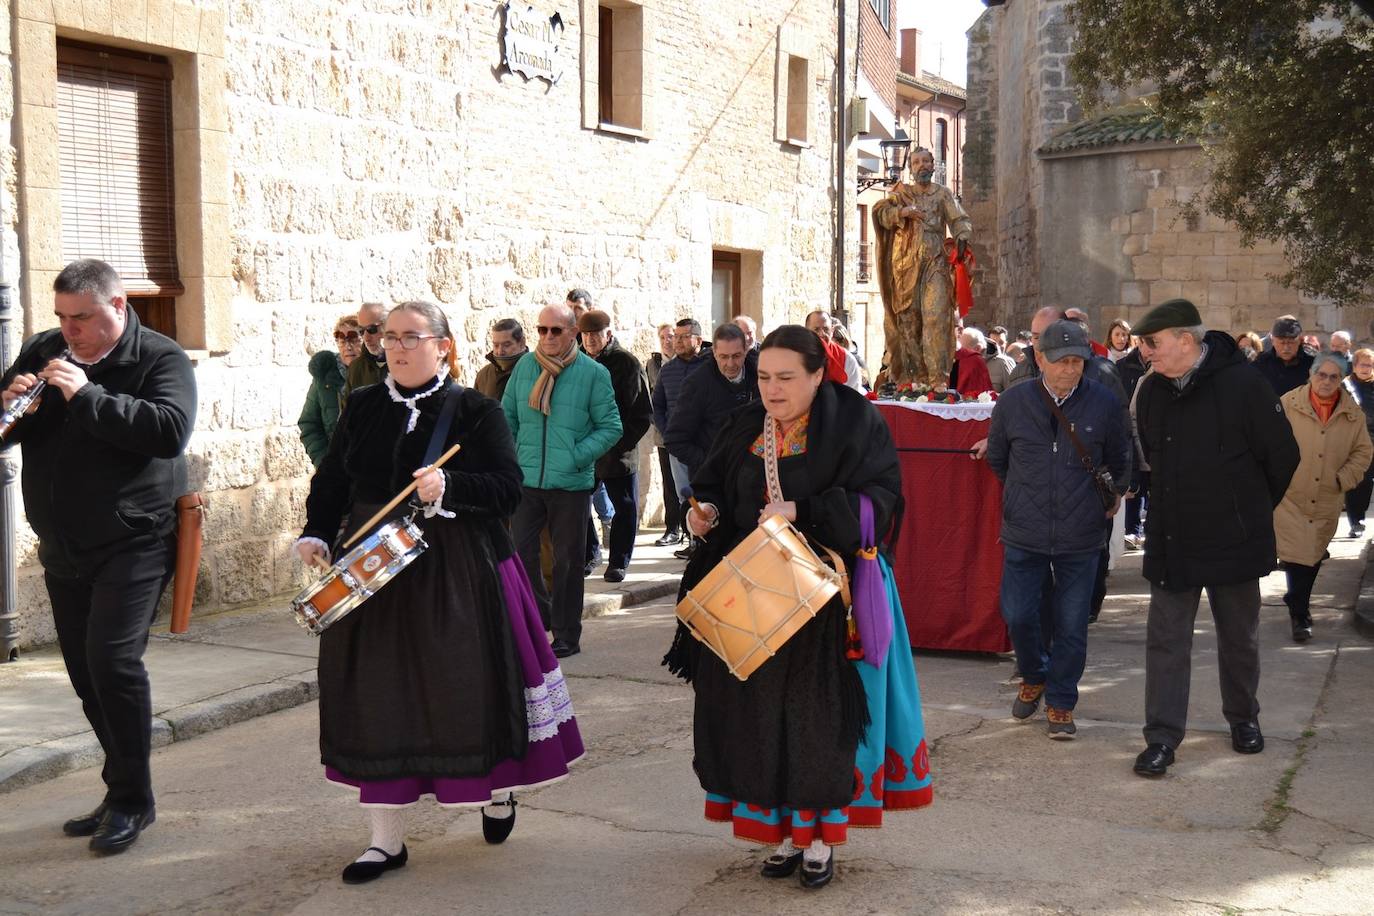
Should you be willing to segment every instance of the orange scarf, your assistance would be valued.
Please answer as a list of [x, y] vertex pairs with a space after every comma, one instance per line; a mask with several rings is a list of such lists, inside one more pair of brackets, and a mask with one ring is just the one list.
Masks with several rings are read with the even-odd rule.
[[1339, 390], [1328, 399], [1320, 399], [1314, 389], [1309, 386], [1309, 402], [1316, 412], [1321, 423], [1325, 425], [1329, 422], [1339, 398]]

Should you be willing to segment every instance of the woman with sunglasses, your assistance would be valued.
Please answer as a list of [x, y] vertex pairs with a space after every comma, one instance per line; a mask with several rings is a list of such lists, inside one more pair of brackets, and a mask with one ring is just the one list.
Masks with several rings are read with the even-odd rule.
[[342, 407], [347, 371], [360, 354], [362, 346], [362, 333], [355, 315], [346, 315], [337, 320], [333, 335], [338, 351], [321, 350], [310, 359], [308, 367], [312, 379], [298, 423], [302, 442], [313, 465], [317, 468], [323, 459], [335, 430]]
[[[584, 750], [560, 668], [547, 643], [529, 584], [505, 524], [521, 497], [521, 472], [501, 404], [453, 381], [455, 342], [444, 312], [429, 302], [406, 302], [389, 312], [381, 340], [389, 369], [383, 382], [351, 393], [330, 448], [311, 482], [305, 527], [296, 550], [307, 566], [327, 563], [330, 543], [346, 538], [413, 480], [426, 550], [362, 605], [321, 633], [318, 669], [321, 758], [328, 781], [355, 789], [371, 820], [371, 842], [341, 874], [345, 884], [365, 883], [406, 864], [405, 810], [429, 795], [442, 807], [481, 808], [483, 837], [491, 844], [503, 842], [515, 824], [515, 791], [560, 781]], [[439, 469], [426, 468], [431, 450], [446, 451], [456, 443], [463, 447]], [[402, 504], [392, 517], [412, 511]]]

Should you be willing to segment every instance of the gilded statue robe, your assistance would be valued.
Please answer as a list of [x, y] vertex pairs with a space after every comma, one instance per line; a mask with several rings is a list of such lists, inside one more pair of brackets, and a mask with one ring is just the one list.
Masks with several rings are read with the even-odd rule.
[[[935, 183], [923, 191], [919, 185], [898, 184], [873, 209], [877, 247], [876, 259], [880, 291], [884, 307], [887, 379], [895, 383], [912, 382], [934, 388], [947, 387], [955, 345], [955, 308], [953, 283], [945, 249], [946, 228], [955, 239], [969, 239], [972, 223], [950, 190]], [[920, 211], [914, 217], [901, 217], [898, 212], [909, 205]]]

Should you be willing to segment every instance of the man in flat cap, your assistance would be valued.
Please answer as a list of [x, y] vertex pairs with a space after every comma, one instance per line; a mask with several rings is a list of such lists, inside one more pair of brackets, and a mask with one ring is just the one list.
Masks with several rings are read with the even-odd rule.
[[[646, 374], [640, 361], [614, 338], [609, 313], [598, 309], [589, 309], [578, 320], [584, 351], [609, 372], [622, 428], [621, 438], [595, 463], [596, 484], [604, 487], [614, 511], [610, 525], [608, 566], [603, 578], [609, 582], [623, 582], [632, 555], [638, 524], [637, 485], [638, 443], [652, 424], [652, 408]], [[588, 538], [597, 537], [593, 528]]]
[[[1216, 631], [1223, 714], [1230, 725], [1233, 750], [1245, 754], [1259, 753], [1264, 747], [1258, 720], [1258, 626], [1260, 606], [1259, 580], [1276, 566], [1276, 548], [1272, 511], [1283, 496], [1299, 461], [1298, 446], [1273, 388], [1249, 367], [1230, 334], [1206, 330], [1193, 303], [1175, 298], [1153, 309], [1133, 330], [1151, 354], [1153, 372], [1140, 381], [1136, 396], [1136, 421], [1142, 450], [1151, 470], [1143, 575], [1151, 584], [1146, 653], [1145, 749], [1136, 759], [1134, 771], [1143, 776], [1164, 776], [1184, 736], [1188, 709], [1192, 639], [1201, 592], [1206, 588]], [[1291, 335], [1295, 349], [1297, 330], [1275, 327]]]
[[[1038, 336], [1035, 355], [1041, 375], [1002, 394], [993, 412], [986, 455], [990, 468], [1004, 483], [1002, 539], [1005, 549], [1000, 599], [1023, 679], [1011, 712], [1015, 719], [1030, 719], [1044, 696], [1050, 738], [1071, 739], [1076, 732], [1073, 714], [1086, 661], [1088, 620], [1100, 553], [1106, 541], [1108, 520], [1117, 510], [1130, 478], [1132, 452], [1129, 422], [1123, 402], [1105, 386], [1084, 376], [1084, 364], [1093, 357], [1087, 332], [1075, 322], [1061, 319], [1046, 325]], [[1106, 507], [1093, 472], [1085, 466], [1080, 445], [1095, 469], [1110, 471], [1115, 501]], [[1042, 589], [1052, 580], [1049, 628], [1042, 621]]]
[[1300, 347], [1304, 329], [1294, 316], [1282, 316], [1274, 322], [1269, 336], [1273, 347], [1260, 355], [1253, 364], [1270, 384], [1276, 397], [1307, 383], [1314, 357]]

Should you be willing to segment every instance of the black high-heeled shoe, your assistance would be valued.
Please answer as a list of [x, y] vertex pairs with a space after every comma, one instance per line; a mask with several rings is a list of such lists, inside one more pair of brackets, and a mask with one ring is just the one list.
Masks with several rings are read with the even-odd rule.
[[[484, 839], [490, 844], [499, 844], [505, 841], [513, 830], [516, 814], [517, 803], [513, 794], [506, 800], [492, 803], [482, 808], [482, 827]], [[505, 818], [496, 818], [488, 815], [484, 809], [488, 807], [509, 807], [511, 811], [510, 816]]]
[[800, 873], [800, 882], [803, 887], [809, 889], [816, 889], [824, 886], [830, 882], [833, 877], [834, 869], [834, 853], [832, 847], [824, 864], [819, 864], [804, 860]]
[[343, 882], [349, 884], [360, 884], [372, 881], [387, 871], [403, 867], [408, 859], [408, 851], [404, 843], [399, 853], [394, 856], [377, 847], [369, 847], [368, 851], [377, 851], [386, 858], [382, 861], [356, 861], [346, 866], [342, 873]]
[[790, 877], [796, 870], [801, 863], [803, 852], [798, 850], [790, 855], [773, 854], [766, 859], [761, 869], [761, 876], [768, 878], [783, 878]]

